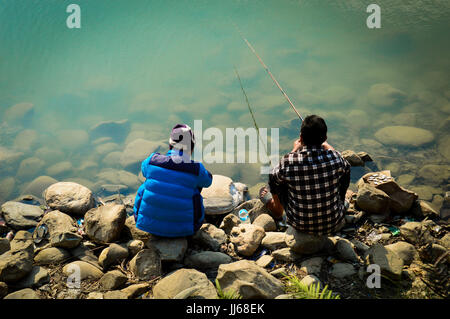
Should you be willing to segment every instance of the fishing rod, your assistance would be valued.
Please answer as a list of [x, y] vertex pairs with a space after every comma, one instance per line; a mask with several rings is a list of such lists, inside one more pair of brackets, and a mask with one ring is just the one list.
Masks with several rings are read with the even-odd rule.
[[243, 87], [240, 77], [236, 68], [235, 66], [234, 68], [235, 72], [245, 99], [254, 124], [256, 130], [259, 138], [264, 148], [267, 158], [269, 158], [265, 143], [262, 140], [259, 132], [259, 128], [257, 124], [252, 110], [246, 93]]
[[238, 28], [236, 24], [234, 24], [241, 37], [245, 42], [258, 59], [266, 71], [277, 86], [281, 92], [293, 109], [300, 119], [303, 121], [303, 118], [297, 110], [283, 89], [263, 61], [256, 51], [250, 43], [243, 35], [239, 28]]

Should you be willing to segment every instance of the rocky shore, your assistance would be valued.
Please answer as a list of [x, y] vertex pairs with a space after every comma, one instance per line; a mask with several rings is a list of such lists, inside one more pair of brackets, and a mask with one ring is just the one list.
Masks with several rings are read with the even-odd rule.
[[[192, 237], [171, 239], [159, 238], [138, 230], [131, 215], [136, 191], [144, 179], [139, 172], [140, 163], [153, 151], [164, 152], [166, 136], [163, 129], [126, 120], [99, 122], [88, 130], [57, 128], [47, 135], [28, 127], [35, 111], [33, 104], [21, 103], [9, 108], [3, 115], [6, 122], [0, 123], [0, 206], [0, 298], [80, 299], [139, 298], [223, 298], [223, 291], [238, 294], [243, 298], [294, 298], [287, 276], [295, 277], [306, 286], [316, 283], [326, 286], [342, 298], [448, 298], [449, 284], [449, 218], [450, 214], [448, 133], [449, 118], [442, 118], [439, 126], [426, 124], [426, 130], [407, 126], [415, 124], [415, 110], [396, 116], [385, 115], [374, 122], [375, 132], [364, 132], [370, 117], [365, 112], [356, 110], [345, 116], [339, 112], [328, 114], [327, 121], [330, 125], [330, 138], [341, 143], [337, 149], [356, 148], [376, 153], [373, 164], [367, 153], [348, 150], [341, 152], [352, 165], [351, 204], [345, 217], [346, 225], [337, 235], [318, 237], [300, 234], [275, 222], [255, 196], [262, 185], [258, 165], [249, 164], [236, 170], [237, 164], [206, 165], [215, 174], [212, 187], [203, 190], [206, 218], [203, 227]], [[291, 119], [280, 127], [280, 153], [290, 148], [293, 136], [297, 136], [299, 123]], [[381, 268], [381, 288], [371, 288], [367, 285], [373, 263]], [[237, 216], [241, 208], [248, 209], [251, 223], [241, 223]], [[338, 134], [347, 131], [355, 133], [349, 137]], [[247, 181], [248, 186], [231, 179]]]
[[[440, 213], [414, 192], [399, 185], [388, 171], [366, 173], [358, 182], [351, 197], [351, 205], [345, 217], [346, 225], [336, 236], [316, 236], [299, 233], [274, 221], [260, 201], [253, 196], [259, 185], [250, 188], [223, 175], [214, 175], [213, 185], [203, 191], [206, 214], [205, 223], [194, 236], [187, 238], [160, 238], [136, 229], [132, 212], [134, 195], [125, 196], [117, 195], [99, 198], [87, 187], [73, 182], [51, 182], [40, 197], [31, 195], [22, 196], [1, 206], [3, 221], [0, 225], [0, 244], [0, 297], [7, 299], [105, 299], [157, 298], [172, 299], [201, 298], [213, 299], [221, 297], [221, 291], [232, 292], [245, 299], [258, 298], [282, 299], [295, 297], [290, 291], [287, 276], [294, 276], [307, 286], [316, 283], [331, 290], [342, 298], [448, 298], [449, 285], [450, 243], [448, 219], [444, 218], [450, 208], [450, 193], [446, 193]], [[370, 159], [369, 154], [346, 151], [344, 155], [355, 167]], [[380, 287], [370, 288], [368, 277], [372, 274], [368, 266], [377, 264], [381, 272]], [[250, 223], [242, 223], [237, 216], [242, 207], [249, 211]]]

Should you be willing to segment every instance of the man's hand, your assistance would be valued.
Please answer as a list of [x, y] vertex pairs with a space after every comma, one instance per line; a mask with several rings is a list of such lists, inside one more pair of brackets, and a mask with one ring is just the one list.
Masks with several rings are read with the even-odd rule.
[[325, 141], [322, 145], [322, 147], [326, 150], [334, 150], [334, 148], [329, 144], [327, 144], [329, 143]]
[[292, 152], [296, 152], [303, 147], [303, 144], [301, 140], [299, 139], [297, 140], [295, 140], [293, 144], [293, 147]]

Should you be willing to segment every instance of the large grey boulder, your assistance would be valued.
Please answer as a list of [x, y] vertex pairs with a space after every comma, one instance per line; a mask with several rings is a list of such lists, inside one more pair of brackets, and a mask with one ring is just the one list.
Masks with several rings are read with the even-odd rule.
[[85, 231], [88, 237], [93, 241], [99, 243], [110, 243], [118, 239], [124, 226], [126, 218], [126, 209], [124, 205], [108, 204], [89, 210], [85, 215], [84, 219], [85, 225]]
[[243, 201], [243, 193], [238, 190], [233, 182], [231, 178], [221, 175], [213, 175], [213, 179], [212, 184], [208, 188], [204, 188], [201, 193], [205, 209], [205, 214], [210, 215], [219, 215], [229, 213]]
[[92, 191], [85, 187], [79, 184], [71, 182], [60, 182], [52, 185], [45, 190], [45, 201], [50, 208], [69, 214], [80, 215], [84, 215], [84, 213], [95, 206], [95, 202]]
[[204, 273], [202, 273], [194, 269], [179, 269], [160, 280], [153, 288], [153, 295], [155, 299], [171, 299], [185, 292], [188, 297], [192, 299], [217, 299], [217, 294], [214, 286]]
[[44, 212], [41, 208], [37, 206], [20, 203], [18, 202], [8, 201], [1, 206], [1, 211], [6, 222], [11, 228], [18, 230], [25, 230], [36, 226], [44, 213]]
[[257, 298], [268, 299], [272, 299], [284, 293], [283, 285], [282, 282], [271, 275], [263, 268], [257, 265], [254, 261], [245, 260], [241, 260], [236, 262], [219, 266], [217, 279], [223, 291], [231, 290], [240, 294], [243, 299], [253, 299]]

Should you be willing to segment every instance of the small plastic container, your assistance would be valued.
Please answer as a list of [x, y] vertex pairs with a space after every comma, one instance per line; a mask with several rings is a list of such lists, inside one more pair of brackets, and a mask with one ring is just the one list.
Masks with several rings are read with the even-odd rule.
[[241, 209], [238, 214], [239, 214], [239, 218], [241, 222], [241, 223], [246, 224], [251, 224], [248, 211], [245, 209]]

